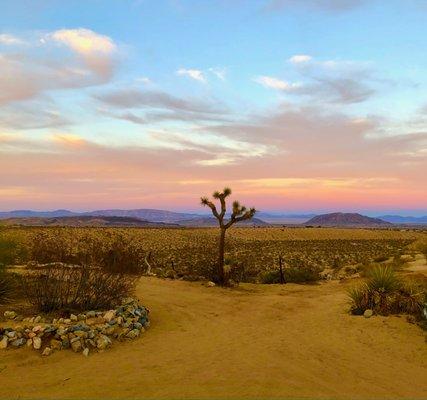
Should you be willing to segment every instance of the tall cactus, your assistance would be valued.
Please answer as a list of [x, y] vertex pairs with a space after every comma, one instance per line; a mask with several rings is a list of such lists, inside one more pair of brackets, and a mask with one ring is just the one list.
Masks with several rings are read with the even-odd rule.
[[237, 222], [250, 219], [254, 216], [256, 212], [255, 208], [248, 209], [237, 201], [232, 202], [232, 212], [229, 220], [224, 219], [227, 211], [226, 204], [226, 198], [230, 196], [232, 192], [230, 188], [224, 188], [222, 192], [217, 191], [213, 193], [212, 197], [215, 199], [220, 201], [220, 211], [218, 211], [214, 203], [207, 197], [201, 197], [201, 204], [210, 208], [213, 214], [218, 221], [220, 229], [219, 247], [218, 266], [218, 282], [220, 285], [227, 286], [229, 285], [229, 270], [224, 269], [225, 236], [227, 229]]

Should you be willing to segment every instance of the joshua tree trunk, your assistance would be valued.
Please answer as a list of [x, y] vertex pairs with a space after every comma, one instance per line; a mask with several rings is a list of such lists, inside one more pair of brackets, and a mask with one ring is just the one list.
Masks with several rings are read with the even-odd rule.
[[285, 280], [283, 270], [282, 260], [282, 256], [280, 254], [279, 259], [279, 263], [280, 279], [280, 284], [284, 284], [285, 282]]
[[218, 275], [219, 283], [222, 285], [227, 286], [228, 284], [228, 275], [224, 270], [224, 263], [225, 243], [225, 239], [226, 229], [222, 226], [220, 230], [219, 246], [219, 250], [218, 269]]

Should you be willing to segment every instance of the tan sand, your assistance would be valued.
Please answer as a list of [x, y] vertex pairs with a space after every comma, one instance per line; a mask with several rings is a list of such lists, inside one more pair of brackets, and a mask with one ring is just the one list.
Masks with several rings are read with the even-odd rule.
[[44, 359], [37, 352], [26, 349], [4, 351], [0, 353], [0, 398], [7, 398], [201, 398], [290, 397], [333, 398], [427, 398], [427, 347], [422, 329], [405, 321], [405, 317], [355, 317], [347, 314], [345, 284], [330, 282], [312, 286], [290, 285], [243, 285], [238, 289], [207, 288], [198, 283], [159, 280], [155, 278], [142, 278], [137, 293], [151, 310], [152, 327], [142, 338], [132, 342], [114, 344], [113, 348], [102, 354], [92, 354], [87, 358], [69, 351], [58, 352]]

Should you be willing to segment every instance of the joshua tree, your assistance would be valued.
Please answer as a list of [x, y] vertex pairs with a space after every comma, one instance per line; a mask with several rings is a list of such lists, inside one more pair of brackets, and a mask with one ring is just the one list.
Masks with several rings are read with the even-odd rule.
[[224, 220], [226, 212], [226, 198], [231, 195], [231, 188], [224, 188], [222, 192], [217, 191], [213, 193], [213, 198], [220, 201], [221, 209], [219, 213], [215, 205], [208, 197], [201, 197], [201, 205], [209, 207], [219, 223], [220, 230], [218, 267], [218, 283], [226, 287], [229, 283], [229, 270], [224, 267], [224, 262], [225, 240], [226, 230], [239, 221], [248, 220], [254, 216], [256, 212], [255, 208], [250, 208], [249, 210], [244, 206], [240, 205], [239, 201], [234, 201], [232, 205], [232, 212], [229, 220]]

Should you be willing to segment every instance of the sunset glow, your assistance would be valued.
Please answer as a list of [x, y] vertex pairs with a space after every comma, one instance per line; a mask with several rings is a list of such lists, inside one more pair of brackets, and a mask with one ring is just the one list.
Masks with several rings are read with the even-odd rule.
[[0, 13], [0, 210], [23, 209], [58, 209], [87, 210], [105, 208], [155, 208], [199, 211], [198, 197], [230, 185], [242, 201], [265, 211], [302, 212], [328, 210], [365, 211], [369, 213], [404, 212], [419, 216], [427, 211], [427, 54], [425, 48], [427, 9], [424, 1], [392, 1], [385, 3], [343, 0], [347, 7], [335, 7], [333, 2], [259, 0], [247, 2], [221, 1], [109, 1], [71, 2], [42, 0], [7, 2]]

